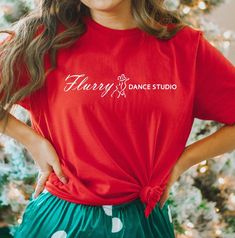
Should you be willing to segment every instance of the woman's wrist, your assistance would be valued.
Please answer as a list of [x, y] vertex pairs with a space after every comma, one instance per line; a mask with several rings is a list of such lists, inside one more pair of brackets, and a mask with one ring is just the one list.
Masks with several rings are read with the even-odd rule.
[[[181, 175], [182, 174], [195, 164], [195, 158], [194, 160], [195, 155], [194, 151], [193, 144], [190, 145], [186, 147], [185, 148], [179, 159], [177, 161], [174, 167], [174, 168], [176, 171], [176, 173]], [[200, 155], [196, 155], [196, 157], [198, 156]]]

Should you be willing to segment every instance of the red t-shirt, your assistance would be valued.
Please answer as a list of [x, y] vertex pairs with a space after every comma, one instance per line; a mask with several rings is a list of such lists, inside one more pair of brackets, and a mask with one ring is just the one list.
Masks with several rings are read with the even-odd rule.
[[[137, 28], [123, 30], [111, 29], [100, 24], [87, 17], [86, 22], [87, 30], [72, 46], [59, 50], [57, 57], [57, 69], [47, 75], [45, 86], [32, 95], [29, 99], [18, 102], [30, 111], [33, 128], [49, 140], [55, 148], [61, 161], [62, 169], [69, 179], [68, 184], [63, 184], [53, 172], [46, 184], [46, 189], [53, 194], [70, 202], [93, 205], [113, 205], [131, 201], [139, 197], [146, 204], [145, 215], [148, 216], [159, 199], [165, 187], [171, 171], [184, 149], [191, 130], [194, 118], [216, 121], [227, 124], [235, 123], [235, 67], [214, 47], [204, 37], [202, 31], [186, 26], [169, 40], [160, 40]], [[45, 66], [49, 62], [45, 56]]]

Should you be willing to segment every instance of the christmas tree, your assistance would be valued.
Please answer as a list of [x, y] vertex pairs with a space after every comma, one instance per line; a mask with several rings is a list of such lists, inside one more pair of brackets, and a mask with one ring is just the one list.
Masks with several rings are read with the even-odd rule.
[[[235, 237], [235, 199], [234, 186], [235, 180], [234, 176], [235, 162], [234, 163], [235, 152], [222, 155], [211, 159], [207, 161], [203, 161], [199, 164], [194, 166], [184, 173], [172, 187], [170, 199], [171, 199], [171, 208], [174, 224], [179, 238], [193, 237], [227, 237]], [[234, 33], [229, 30], [223, 32], [215, 23], [205, 20], [205, 16], [221, 4], [225, 4], [227, 1], [219, 0], [220, 1], [210, 0], [205, 1], [197, 0], [172, 1], [170, 0], [165, 2], [171, 10], [178, 10], [186, 23], [192, 26], [203, 30], [207, 39], [225, 55], [228, 51], [230, 44], [234, 39]], [[193, 126], [187, 145], [193, 142], [211, 134], [220, 128], [222, 124], [212, 121], [203, 121], [195, 119]]]
[[[192, 167], [184, 173], [172, 187], [169, 198], [172, 217], [176, 233], [178, 238], [184, 238], [188, 237], [199, 238], [211, 238], [218, 237], [229, 238], [235, 237], [235, 180], [234, 176], [235, 172], [235, 151], [210, 159]], [[30, 155], [20, 143], [4, 135], [1, 135], [0, 142], [0, 237], [10, 237], [9, 230], [13, 235], [15, 225], [22, 222], [22, 213], [35, 187], [38, 171]], [[226, 1], [220, 0], [166, 0], [165, 5], [169, 10], [178, 10], [186, 23], [194, 27], [202, 29], [210, 42], [219, 49], [222, 53], [226, 53], [229, 48], [230, 42], [235, 38], [233, 32], [229, 30], [225, 31], [220, 30], [216, 24], [205, 20], [205, 16], [221, 4], [226, 4]], [[4, 26], [18, 20], [22, 16], [35, 7], [35, 1], [11, 0], [0, 0], [0, 26]], [[208, 135], [214, 132], [220, 128], [222, 124], [212, 121], [203, 121], [195, 119], [193, 126], [187, 145]], [[23, 108], [18, 105], [12, 113], [21, 120], [30, 125], [28, 112]]]

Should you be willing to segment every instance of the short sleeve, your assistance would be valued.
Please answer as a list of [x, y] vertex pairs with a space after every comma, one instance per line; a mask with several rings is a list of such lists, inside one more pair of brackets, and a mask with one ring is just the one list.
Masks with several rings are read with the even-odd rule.
[[235, 123], [235, 68], [233, 64], [216, 48], [204, 37], [204, 33], [201, 31], [199, 31], [199, 39], [197, 51], [195, 75], [195, 91], [193, 113], [194, 117], [204, 120], [211, 120], [219, 122], [225, 124], [231, 124]]
[[[18, 81], [17, 87], [20, 88], [24, 86], [27, 82], [27, 78], [28, 76], [25, 67], [17, 67], [13, 70], [15, 70], [15, 79], [19, 80]], [[23, 107], [27, 110], [30, 110], [30, 98], [31, 97], [27, 96], [26, 97], [16, 102], [15, 104], [17, 104]], [[10, 40], [11, 36], [10, 36], [6, 38], [5, 39], [0, 41], [0, 45], [7, 41], [8, 40]], [[1, 81], [1, 76], [0, 78], [0, 83]], [[1, 71], [1, 66], [0, 69]], [[1, 51], [0, 53], [1, 55]]]

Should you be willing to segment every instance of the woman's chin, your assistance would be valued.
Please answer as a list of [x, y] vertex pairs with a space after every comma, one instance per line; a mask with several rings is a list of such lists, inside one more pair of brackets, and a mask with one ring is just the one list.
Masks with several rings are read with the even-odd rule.
[[85, 0], [84, 3], [91, 9], [97, 11], [111, 11], [117, 7], [122, 1], [118, 0], [114, 1], [106, 0], [96, 0], [92, 1], [87, 1], [87, 4]]

